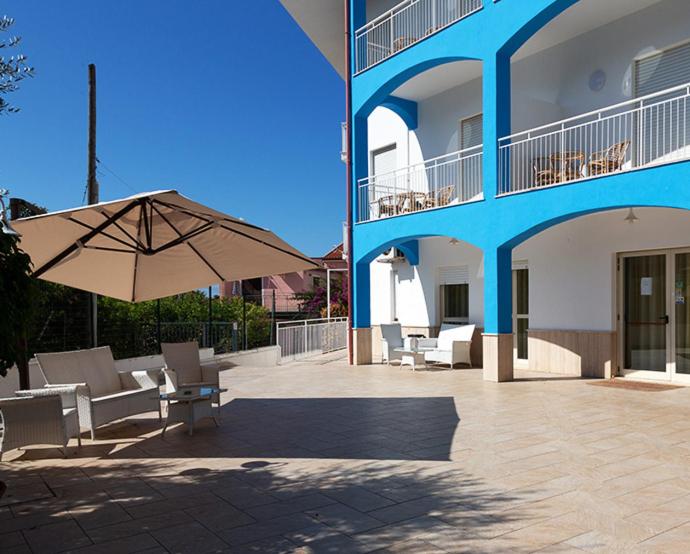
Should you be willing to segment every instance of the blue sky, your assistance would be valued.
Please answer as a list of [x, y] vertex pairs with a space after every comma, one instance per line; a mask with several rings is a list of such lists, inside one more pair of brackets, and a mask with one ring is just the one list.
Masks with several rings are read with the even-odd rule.
[[341, 223], [345, 217], [345, 166], [340, 161], [340, 121], [344, 119], [344, 83], [276, 0], [141, 0], [93, 1], [8, 0], [2, 3], [2, 13], [17, 19], [12, 32], [23, 37], [22, 49], [36, 69], [36, 77], [6, 99], [22, 108], [20, 114], [0, 117], [0, 187], [10, 188], [13, 194], [55, 210], [83, 204], [86, 176], [87, 64], [97, 65], [99, 178], [102, 200], [116, 199], [141, 191], [173, 188], [198, 201], [270, 229], [309, 255], [320, 255], [342, 239]]

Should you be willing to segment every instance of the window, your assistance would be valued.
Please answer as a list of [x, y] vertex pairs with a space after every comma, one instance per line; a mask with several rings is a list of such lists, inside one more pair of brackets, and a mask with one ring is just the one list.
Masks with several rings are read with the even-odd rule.
[[460, 120], [460, 131], [459, 150], [463, 150], [475, 147], [483, 144], [483, 114], [479, 114], [471, 117]]
[[442, 323], [469, 323], [469, 284], [459, 284], [457, 285], [441, 285], [442, 311]]
[[397, 168], [397, 150], [396, 143], [382, 148], [372, 151], [371, 156], [371, 175], [383, 175], [395, 171]]
[[469, 266], [457, 266], [455, 267], [440, 268], [440, 287], [441, 317], [442, 323], [469, 323]]

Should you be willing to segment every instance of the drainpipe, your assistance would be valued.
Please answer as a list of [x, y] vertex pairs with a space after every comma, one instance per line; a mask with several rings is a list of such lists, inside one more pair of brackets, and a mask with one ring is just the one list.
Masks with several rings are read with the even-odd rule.
[[347, 134], [346, 157], [347, 203], [347, 229], [348, 251], [347, 258], [348, 280], [348, 347], [349, 364], [353, 365], [353, 312], [354, 308], [353, 301], [353, 247], [352, 218], [353, 214], [352, 205], [352, 140], [353, 134], [352, 129], [351, 66], [351, 42], [350, 23], [351, 19], [350, 6], [350, 0], [343, 0], [345, 18], [345, 66], [346, 76], [345, 81]]

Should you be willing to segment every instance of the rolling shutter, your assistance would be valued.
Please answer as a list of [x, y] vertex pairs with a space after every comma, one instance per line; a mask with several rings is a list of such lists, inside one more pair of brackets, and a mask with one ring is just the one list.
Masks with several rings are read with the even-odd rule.
[[[678, 92], [673, 92], [667, 95], [661, 95], [646, 101], [636, 116], [637, 135], [638, 139], [634, 151], [637, 165], [643, 165], [666, 162], [682, 154], [682, 150], [690, 143], [690, 122], [682, 94]], [[690, 83], [690, 42], [670, 48], [635, 61], [634, 95], [638, 98]]]
[[689, 42], [635, 61], [635, 97], [641, 97], [690, 82], [690, 42]]
[[465, 264], [464, 266], [460, 266], [440, 268], [440, 285], [452, 285], [469, 284], [469, 267]]

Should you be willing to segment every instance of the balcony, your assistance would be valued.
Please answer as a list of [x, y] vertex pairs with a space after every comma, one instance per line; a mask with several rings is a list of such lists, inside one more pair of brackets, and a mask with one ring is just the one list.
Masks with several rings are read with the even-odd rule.
[[358, 183], [358, 223], [445, 207], [483, 199], [482, 176], [482, 165], [483, 151], [481, 145], [432, 159], [391, 172], [361, 179]]
[[506, 137], [499, 141], [499, 172], [498, 195], [509, 195], [652, 167], [690, 159], [690, 83], [642, 97]]
[[483, 0], [405, 0], [355, 32], [355, 74], [362, 72], [450, 25], [474, 13], [483, 7]]

